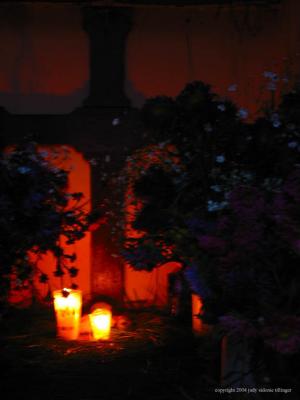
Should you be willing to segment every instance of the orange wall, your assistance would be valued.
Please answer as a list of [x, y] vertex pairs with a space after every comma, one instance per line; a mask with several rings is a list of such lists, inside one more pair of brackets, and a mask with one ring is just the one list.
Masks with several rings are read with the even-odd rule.
[[146, 271], [136, 271], [129, 265], [125, 265], [124, 279], [125, 295], [125, 300], [128, 305], [134, 307], [146, 306], [146, 307], [155, 305], [155, 306], [163, 308], [167, 306], [170, 299], [168, 298], [169, 276], [170, 274], [178, 272], [181, 268], [181, 264], [174, 262], [169, 262], [157, 268], [150, 272]]

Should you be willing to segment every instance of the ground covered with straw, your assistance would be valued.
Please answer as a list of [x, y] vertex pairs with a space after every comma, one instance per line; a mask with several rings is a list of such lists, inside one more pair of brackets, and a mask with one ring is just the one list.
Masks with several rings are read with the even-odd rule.
[[1, 324], [1, 399], [64, 400], [70, 399], [83, 400], [180, 400], [213, 399], [216, 395], [214, 389], [218, 386], [219, 364], [218, 345], [208, 338], [195, 338], [189, 328], [180, 321], [152, 311], [136, 311], [129, 314], [131, 325], [123, 330], [113, 328], [110, 341], [64, 341], [56, 338], [54, 314], [49, 310], [16, 310], [5, 318]]

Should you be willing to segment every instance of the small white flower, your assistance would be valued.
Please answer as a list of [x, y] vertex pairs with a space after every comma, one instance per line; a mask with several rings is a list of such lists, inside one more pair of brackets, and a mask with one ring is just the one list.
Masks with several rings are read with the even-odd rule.
[[226, 108], [224, 104], [220, 104], [217, 106], [218, 110], [221, 110], [219, 111], [223, 112], [227, 109]]
[[205, 123], [207, 124], [203, 124], [205, 125], [203, 126], [205, 131], [208, 132], [208, 133], [213, 131], [212, 125], [209, 123]]
[[166, 143], [167, 142], [160, 142], [158, 145], [159, 148], [162, 149], [165, 147]]
[[120, 119], [118, 118], [114, 118], [112, 121], [112, 125], [115, 126], [119, 125], [120, 123]]
[[92, 166], [96, 166], [98, 163], [96, 159], [94, 158], [93, 158], [89, 160], [89, 162]]

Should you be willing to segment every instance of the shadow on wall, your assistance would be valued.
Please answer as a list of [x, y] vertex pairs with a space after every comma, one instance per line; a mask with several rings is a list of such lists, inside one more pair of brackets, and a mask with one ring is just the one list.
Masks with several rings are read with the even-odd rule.
[[131, 103], [132, 107], [137, 108], [142, 108], [145, 103], [146, 99], [145, 95], [135, 87], [134, 83], [128, 79], [126, 79], [124, 87], [124, 90], [127, 96]]

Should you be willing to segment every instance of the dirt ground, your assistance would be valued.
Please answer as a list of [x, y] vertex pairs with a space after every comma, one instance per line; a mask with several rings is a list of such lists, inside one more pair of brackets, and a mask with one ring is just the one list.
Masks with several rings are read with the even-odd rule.
[[212, 342], [206, 338], [195, 338], [190, 330], [180, 322], [163, 315], [151, 312], [136, 312], [129, 315], [133, 324], [126, 330], [113, 329], [111, 338], [108, 342], [78, 341], [64, 341], [56, 338], [54, 314], [42, 310], [23, 310], [14, 312], [1, 323], [1, 391], [1, 400], [19, 399], [26, 400], [142, 400], [202, 400], [215, 398], [214, 389], [218, 383], [219, 365], [218, 346], [212, 346]]

